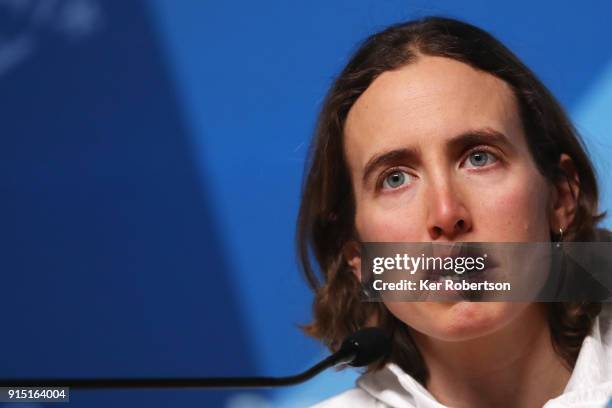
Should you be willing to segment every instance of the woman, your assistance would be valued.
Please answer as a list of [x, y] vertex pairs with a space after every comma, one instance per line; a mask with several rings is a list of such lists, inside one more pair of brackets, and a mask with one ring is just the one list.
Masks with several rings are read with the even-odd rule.
[[[553, 406], [602, 406], [612, 390], [612, 352], [609, 307], [597, 302], [564, 303], [404, 302], [365, 303], [360, 301], [360, 242], [502, 242], [589, 241], [597, 239], [598, 191], [593, 169], [569, 120], [551, 94], [510, 51], [484, 31], [462, 22], [441, 18], [427, 19], [396, 25], [370, 37], [353, 56], [328, 93], [319, 117], [299, 215], [297, 241], [304, 271], [315, 292], [314, 320], [305, 330], [335, 349], [345, 336], [364, 326], [382, 326], [392, 339], [392, 353], [358, 380], [358, 387], [322, 403], [323, 407], [366, 406], [422, 407], [526, 407]], [[309, 260], [313, 254], [323, 277], [320, 283]]]

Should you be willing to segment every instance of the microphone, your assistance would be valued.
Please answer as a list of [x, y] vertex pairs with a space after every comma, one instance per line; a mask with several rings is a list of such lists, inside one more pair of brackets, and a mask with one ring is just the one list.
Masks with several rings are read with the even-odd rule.
[[298, 384], [310, 379], [329, 367], [347, 364], [356, 367], [365, 366], [388, 354], [392, 344], [381, 328], [370, 327], [358, 331], [347, 337], [343, 342], [339, 350], [300, 374], [283, 377], [214, 377], [192, 378], [145, 378], [123, 379], [104, 378], [96, 379], [69, 378], [59, 379], [0, 379], [0, 387], [68, 387], [76, 389], [99, 389], [118, 388], [122, 389], [135, 388], [251, 388], [285, 386]]

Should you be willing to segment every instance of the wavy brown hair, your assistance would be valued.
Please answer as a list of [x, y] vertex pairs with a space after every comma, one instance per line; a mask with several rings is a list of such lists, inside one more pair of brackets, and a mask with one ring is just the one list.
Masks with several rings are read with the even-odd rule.
[[[355, 237], [355, 202], [343, 147], [343, 130], [348, 112], [359, 97], [380, 74], [411, 64], [421, 55], [445, 57], [459, 61], [504, 80], [515, 94], [528, 146], [540, 173], [553, 184], [568, 178], [558, 164], [562, 153], [569, 155], [574, 162], [580, 186], [577, 196], [577, 208], [573, 222], [563, 234], [566, 241], [589, 241], [598, 239], [595, 226], [604, 214], [598, 214], [598, 190], [595, 174], [579, 136], [558, 102], [530, 70], [508, 49], [488, 33], [464, 22], [440, 17], [429, 17], [420, 20], [397, 24], [367, 38], [354, 54], [331, 87], [323, 103], [311, 147], [298, 218], [296, 244], [302, 268], [315, 296], [313, 308], [314, 320], [303, 328], [310, 335], [322, 340], [335, 351], [344, 337], [360, 328], [374, 324], [384, 328], [392, 340], [392, 352], [377, 365], [369, 366], [370, 370], [380, 368], [387, 362], [394, 362], [424, 385], [427, 378], [427, 369], [406, 325], [390, 313], [382, 303], [369, 303], [360, 301], [360, 284], [349, 268], [342, 254], [343, 246]], [[553, 347], [569, 367], [573, 367], [583, 340], [601, 309], [600, 302], [547, 303]], [[318, 267], [313, 265], [313, 257]]]

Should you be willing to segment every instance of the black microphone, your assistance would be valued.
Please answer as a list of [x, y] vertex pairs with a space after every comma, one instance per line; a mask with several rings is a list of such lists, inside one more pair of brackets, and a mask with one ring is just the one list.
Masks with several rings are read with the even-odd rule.
[[224, 377], [202, 378], [151, 378], [117, 379], [108, 378], [94, 379], [65, 378], [61, 379], [0, 379], [0, 387], [68, 387], [76, 389], [135, 388], [251, 388], [295, 385], [310, 379], [329, 367], [346, 364], [356, 367], [366, 366], [389, 353], [391, 344], [389, 339], [382, 329], [372, 327], [360, 330], [349, 336], [344, 340], [339, 350], [309, 369], [297, 375], [282, 377]]

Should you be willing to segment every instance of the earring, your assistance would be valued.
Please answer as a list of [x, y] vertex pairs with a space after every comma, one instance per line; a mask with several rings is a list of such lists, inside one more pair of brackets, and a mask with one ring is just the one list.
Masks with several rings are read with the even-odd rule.
[[561, 226], [559, 229], [559, 236], [558, 240], [556, 244], [556, 247], [559, 248], [561, 247], [561, 242], [563, 242], [563, 229]]

